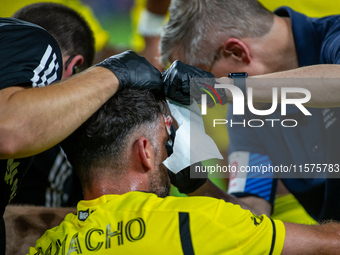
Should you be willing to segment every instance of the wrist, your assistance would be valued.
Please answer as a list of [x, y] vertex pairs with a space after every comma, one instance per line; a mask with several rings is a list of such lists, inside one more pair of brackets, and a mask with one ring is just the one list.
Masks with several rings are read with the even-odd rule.
[[[218, 84], [233, 85], [234, 85], [234, 82], [232, 78], [226, 77], [220, 77], [222, 78], [217, 78], [216, 81]], [[226, 89], [223, 90], [225, 91], [228, 101], [228, 102], [232, 102], [233, 100], [233, 95], [231, 91], [232, 90]]]
[[120, 87], [120, 83], [118, 78], [114, 72], [113, 72], [109, 69], [105, 67], [100, 66], [96, 66], [91, 69], [88, 70], [95, 73], [92, 74], [97, 78], [99, 84], [105, 85], [109, 88], [112, 95], [116, 93], [119, 89]]
[[229, 72], [228, 77], [233, 79], [234, 85], [240, 89], [241, 90], [244, 97], [244, 102], [247, 102], [246, 82], [246, 78], [248, 77], [248, 73], [244, 72], [239, 72], [235, 73], [230, 73]]

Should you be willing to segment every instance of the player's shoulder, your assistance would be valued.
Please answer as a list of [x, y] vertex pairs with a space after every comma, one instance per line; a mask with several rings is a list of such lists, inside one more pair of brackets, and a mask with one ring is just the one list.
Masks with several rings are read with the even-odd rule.
[[26, 30], [27, 31], [45, 31], [46, 33], [46, 30], [39, 26], [35, 24], [21, 20], [13, 18], [0, 18], [0, 32], [3, 33], [7, 32], [7, 31], [14, 35], [14, 31]]
[[200, 218], [213, 219], [217, 218], [221, 214], [228, 213], [234, 215], [240, 215], [244, 210], [238, 205], [226, 202], [222, 200], [209, 197], [203, 197], [199, 196], [195, 197], [177, 197], [169, 196], [165, 198], [161, 198], [151, 193], [134, 191], [119, 195], [105, 195], [92, 201], [82, 201], [77, 204], [77, 216], [68, 215], [65, 220], [70, 222], [77, 221], [90, 221], [92, 217], [101, 217], [105, 215], [127, 215], [134, 215], [147, 214], [151, 215], [160, 214], [158, 215], [171, 214], [176, 215], [181, 212], [186, 212], [193, 216], [195, 215]]
[[[24, 21], [12, 18], [0, 18], [0, 37], [2, 41], [2, 45], [4, 40], [10, 41], [11, 40], [16, 43], [19, 43], [23, 41], [28, 42], [26, 41], [32, 40], [37, 43], [41, 42], [45, 42], [47, 41], [54, 46], [59, 47], [56, 41], [52, 35], [43, 28], [37, 25]], [[20, 38], [20, 41], [17, 39]]]
[[187, 212], [193, 214], [197, 213], [208, 217], [214, 217], [215, 214], [220, 212], [220, 207], [223, 210], [239, 210], [241, 206], [228, 203], [219, 199], [208, 197], [199, 196], [189, 197], [178, 197], [170, 196], [163, 198], [157, 197], [155, 194], [142, 192], [130, 192], [121, 196], [119, 203], [113, 202], [116, 206], [120, 203], [120, 208], [116, 207], [116, 209], [123, 209], [129, 208], [129, 210], [134, 210], [138, 211], [141, 210], [153, 212]]
[[62, 55], [58, 44], [54, 37], [41, 27], [24, 21], [10, 18], [0, 18], [0, 76], [0, 89], [21, 84], [29, 83], [35, 86], [43, 86], [61, 78], [62, 74]]
[[[53, 52], [57, 53], [57, 58], [61, 58], [61, 54], [59, 46], [57, 42], [53, 36], [47, 31], [43, 28], [37, 25], [24, 21], [16, 19], [10, 18], [0, 18], [0, 49], [1, 53], [0, 58], [8, 60], [3, 63], [9, 66], [12, 55], [13, 56], [22, 58], [22, 61], [28, 61], [32, 58], [43, 55], [48, 47], [52, 53]], [[17, 58], [15, 63], [18, 63]]]

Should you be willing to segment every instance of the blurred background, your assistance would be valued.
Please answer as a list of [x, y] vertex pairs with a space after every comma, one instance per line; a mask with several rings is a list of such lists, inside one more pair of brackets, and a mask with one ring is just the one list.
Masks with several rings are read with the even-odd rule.
[[135, 5], [135, 0], [82, 0], [83, 3], [91, 7], [91, 8], [104, 30], [105, 30], [110, 34], [108, 44], [115, 47], [124, 49], [133, 47], [132, 40], [132, 26], [131, 13]]

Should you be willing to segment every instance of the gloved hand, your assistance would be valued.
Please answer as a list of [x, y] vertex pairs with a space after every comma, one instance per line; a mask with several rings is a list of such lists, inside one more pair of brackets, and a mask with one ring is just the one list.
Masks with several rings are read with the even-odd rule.
[[[184, 64], [182, 61], [176, 60], [169, 68], [162, 73], [162, 79], [164, 86], [164, 92], [165, 96], [179, 103], [187, 105], [191, 104], [190, 94], [198, 103], [201, 99], [201, 94], [206, 93], [203, 89], [209, 91], [211, 95], [216, 99], [214, 101], [219, 100], [216, 94], [211, 88], [214, 88], [216, 82], [215, 77], [212, 73], [207, 72], [199, 68]], [[223, 104], [227, 103], [227, 96], [224, 89], [215, 89], [220, 98]], [[207, 103], [214, 103], [213, 99], [208, 94], [207, 99]], [[191, 79], [193, 78], [200, 78], [199, 80]]]
[[139, 89], [146, 89], [150, 90], [163, 91], [163, 86], [161, 77], [161, 73], [144, 58], [132, 51], [125, 51], [125, 52], [112, 56], [95, 65], [104, 67], [112, 71], [117, 77], [119, 81], [119, 90], [126, 88]]

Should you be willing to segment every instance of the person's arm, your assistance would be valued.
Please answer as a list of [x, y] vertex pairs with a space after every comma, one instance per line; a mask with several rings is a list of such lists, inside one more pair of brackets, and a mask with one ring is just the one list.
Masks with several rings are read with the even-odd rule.
[[[335, 107], [340, 107], [340, 66], [333, 64], [321, 64], [323, 65], [318, 65], [303, 67], [292, 70], [268, 74], [248, 77], [246, 80], [247, 91], [249, 87], [253, 87], [253, 102], [260, 103], [272, 103], [272, 88], [278, 88], [278, 103], [281, 103], [281, 88], [286, 87], [303, 88], [308, 90], [311, 94], [311, 99], [303, 106], [310, 107], [324, 108]], [[224, 77], [216, 80], [222, 84], [234, 84], [231, 78]], [[288, 98], [294, 99], [304, 97], [304, 95], [300, 93], [289, 93]], [[229, 89], [225, 89], [228, 97], [228, 101], [232, 101], [232, 95]]]
[[308, 254], [312, 255], [327, 254], [340, 254], [340, 223], [331, 223], [319, 225], [303, 225], [291, 223], [284, 223], [286, 235], [285, 236], [284, 246], [282, 252], [283, 255], [289, 255]]
[[[247, 204], [259, 214], [265, 214], [269, 217], [272, 213], [277, 183], [277, 179], [273, 179], [273, 173], [253, 172], [248, 172], [244, 171], [244, 167], [259, 169], [261, 171], [263, 170], [262, 166], [272, 166], [272, 163], [268, 155], [264, 155], [259, 153], [254, 153], [246, 150], [256, 150], [260, 151], [261, 149], [257, 143], [256, 137], [251, 132], [251, 128], [246, 131], [228, 127], [228, 132], [230, 136], [229, 151], [231, 152], [228, 158], [231, 165], [235, 167], [235, 171], [230, 174], [229, 178], [228, 193], [236, 196], [241, 201]], [[236, 147], [236, 151], [231, 151]]]
[[[311, 99], [307, 102], [303, 106], [321, 108], [340, 107], [340, 65], [334, 64], [324, 64], [298, 68], [292, 70], [262, 75], [248, 77], [246, 80], [246, 88], [253, 87], [253, 102], [258, 103], [272, 103], [272, 88], [278, 88], [278, 102], [281, 102], [280, 92], [280, 88], [286, 87], [303, 88], [308, 90], [311, 94]], [[170, 68], [163, 72], [163, 81], [165, 85], [165, 92], [167, 97], [177, 102], [184, 104], [190, 104], [190, 94], [200, 101], [201, 95], [200, 87], [207, 88], [201, 83], [196, 83], [190, 84], [190, 78], [210, 78], [211, 82], [207, 85], [215, 86], [214, 76], [210, 73], [196, 67], [187, 65], [177, 60], [172, 64]], [[224, 104], [233, 100], [232, 95], [229, 89], [216, 89]], [[222, 84], [234, 85], [234, 81], [230, 78], [223, 77], [215, 80]], [[288, 98], [292, 99], [305, 97], [305, 95], [300, 93], [288, 93]], [[207, 100], [211, 99], [208, 96]]]
[[270, 217], [272, 213], [272, 206], [268, 201], [263, 198], [255, 196], [247, 196], [245, 197], [236, 197], [237, 200], [240, 201], [240, 202], [236, 204], [240, 204], [242, 208], [245, 208], [241, 205], [244, 204], [245, 204], [249, 209], [250, 210], [256, 214], [259, 215], [265, 214], [266, 216]]
[[209, 179], [203, 184], [203, 185], [193, 192], [186, 195], [191, 196], [204, 196], [211, 197], [224, 200], [224, 201], [229, 202], [234, 204], [238, 204], [244, 209], [249, 210], [254, 213], [259, 215], [263, 213], [262, 212], [253, 207], [234, 196], [224, 191], [217, 186]]
[[[169, 169], [168, 171], [171, 183], [173, 185], [178, 188], [178, 191], [189, 196], [204, 196], [211, 197], [224, 200], [224, 201], [229, 202], [234, 204], [238, 204], [244, 209], [250, 210], [254, 213], [258, 214], [262, 214], [262, 210], [257, 210], [254, 208], [243, 202], [236, 197], [227, 193], [214, 184], [207, 176], [204, 178], [190, 178], [190, 167], [187, 167], [176, 174], [172, 173]], [[195, 165], [199, 165], [202, 163], [197, 163]]]
[[138, 89], [144, 88], [149, 89], [161, 89], [162, 84], [159, 71], [144, 59], [133, 52], [128, 51], [112, 57], [102, 62], [99, 67], [94, 67], [65, 81], [45, 87], [39, 88], [31, 88], [27, 89], [15, 86], [4, 89], [0, 91], [0, 159], [26, 157], [39, 153], [57, 144], [69, 135], [97, 110], [102, 105], [120, 88], [128, 87]]
[[0, 159], [30, 156], [46, 150], [59, 142], [69, 135], [89, 117], [108, 99], [118, 90], [119, 84], [117, 77], [107, 69], [100, 67], [96, 67], [77, 76], [75, 76], [63, 82], [45, 87], [37, 88], [10, 87], [0, 91]]

